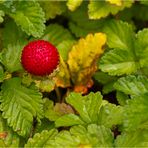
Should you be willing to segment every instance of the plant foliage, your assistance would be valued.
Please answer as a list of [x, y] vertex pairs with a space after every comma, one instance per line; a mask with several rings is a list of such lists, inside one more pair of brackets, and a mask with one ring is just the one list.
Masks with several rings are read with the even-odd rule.
[[[49, 0], [45, 1], [34, 0], [30, 1], [23, 0], [1, 0], [0, 3], [0, 147], [17, 147], [33, 148], [40, 147], [49, 147], [54, 148], [58, 147], [65, 148], [71, 148], [76, 147], [80, 148], [113, 147], [148, 147], [148, 50], [148, 31], [147, 27], [148, 15], [148, 2], [144, 0], [108, 0], [96, 1], [92, 0], [88, 1], [79, 0], [53, 1]], [[56, 47], [59, 53], [60, 62], [57, 68], [52, 74], [42, 77], [35, 76], [28, 73], [24, 70], [21, 64], [21, 54], [24, 46], [31, 41], [40, 39], [48, 41]]]

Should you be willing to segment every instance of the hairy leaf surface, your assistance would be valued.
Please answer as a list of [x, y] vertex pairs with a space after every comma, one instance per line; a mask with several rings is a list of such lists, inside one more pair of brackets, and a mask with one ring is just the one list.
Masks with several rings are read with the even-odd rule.
[[37, 118], [39, 120], [43, 115], [43, 108], [42, 97], [38, 90], [34, 88], [27, 88], [22, 85], [21, 84], [21, 79], [19, 78], [13, 78], [4, 82], [2, 86], [2, 96], [0, 101], [1, 103], [0, 108], [2, 112], [3, 110], [2, 116], [6, 119], [9, 126], [13, 128], [13, 130], [17, 132], [19, 135], [24, 136], [28, 135], [31, 129], [33, 121], [33, 118]]

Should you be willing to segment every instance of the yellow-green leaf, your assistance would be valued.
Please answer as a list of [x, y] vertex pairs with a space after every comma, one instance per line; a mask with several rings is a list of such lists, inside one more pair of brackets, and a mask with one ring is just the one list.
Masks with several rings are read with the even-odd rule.
[[56, 86], [66, 88], [64, 87], [68, 87], [71, 86], [70, 79], [70, 75], [68, 69], [68, 68], [62, 57], [60, 57], [59, 72], [58, 74], [57, 72], [57, 74], [54, 78], [56, 85]]
[[121, 6], [122, 4], [122, 0], [105, 0], [111, 4], [116, 4], [114, 5]]
[[84, 0], [68, 0], [66, 6], [67, 4], [68, 9], [72, 11], [76, 10], [76, 8], [80, 6], [83, 1]]
[[103, 52], [104, 51], [102, 47], [105, 44], [106, 40], [106, 35], [102, 33], [96, 33], [95, 35], [91, 34], [87, 35], [85, 39], [83, 38], [78, 41], [78, 43], [73, 46], [71, 51], [69, 52], [68, 63], [71, 76], [72, 76], [72, 80], [75, 85], [75, 87], [80, 86], [87, 88], [91, 81], [91, 78], [97, 68], [96, 62], [99, 57]]
[[64, 1], [55, 1], [50, 0], [46, 1], [39, 1], [39, 2], [45, 13], [46, 20], [55, 18], [57, 16], [55, 15], [60, 15], [61, 14], [66, 10], [66, 6]]
[[[96, 1], [92, 0], [90, 0], [90, 2], [88, 6], [88, 14], [90, 19], [99, 19], [105, 17], [106, 17], [110, 14], [116, 15], [114, 14], [116, 14], [120, 11], [126, 8], [127, 6], [128, 8], [132, 6], [133, 0], [124, 0], [122, 4], [123, 5], [117, 6], [119, 5], [114, 5], [108, 2], [100, 0]], [[114, 0], [109, 0], [112, 1]]]
[[36, 86], [43, 92], [52, 92], [50, 91], [54, 90], [55, 86], [55, 82], [51, 79], [47, 78], [48, 79], [40, 80], [35, 80]]

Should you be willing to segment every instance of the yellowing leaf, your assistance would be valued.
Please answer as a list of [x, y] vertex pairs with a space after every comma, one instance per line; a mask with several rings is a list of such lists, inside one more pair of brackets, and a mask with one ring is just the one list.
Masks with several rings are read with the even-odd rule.
[[[105, 44], [106, 40], [106, 35], [102, 33], [96, 33], [95, 35], [91, 34], [87, 35], [85, 39], [84, 38], [80, 39], [76, 45], [74, 45], [72, 49], [69, 53], [68, 62], [70, 73], [72, 78], [71, 78], [75, 86], [76, 87], [82, 86], [79, 88], [82, 88], [86, 91], [83, 87], [88, 88], [88, 86], [90, 87], [91, 78], [97, 68], [96, 62], [99, 57], [103, 52], [104, 51], [102, 47]], [[81, 90], [83, 89], [79, 89]]]
[[66, 88], [64, 87], [68, 87], [71, 86], [70, 81], [70, 76], [67, 66], [62, 57], [60, 57], [59, 72], [58, 74], [57, 72], [57, 74], [54, 78], [56, 85], [56, 86]]
[[80, 6], [83, 1], [84, 0], [68, 0], [66, 5], [68, 6], [69, 10], [73, 11], [78, 7]]
[[108, 2], [112, 4], [114, 4], [118, 6], [121, 6], [122, 4], [122, 0], [105, 0]]

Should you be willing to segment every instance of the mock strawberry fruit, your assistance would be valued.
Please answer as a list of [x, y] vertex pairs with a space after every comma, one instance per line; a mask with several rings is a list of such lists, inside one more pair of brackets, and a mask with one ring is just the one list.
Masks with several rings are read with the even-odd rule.
[[21, 62], [25, 70], [30, 73], [34, 75], [41, 76], [43, 76], [51, 74], [57, 67], [59, 63], [59, 54], [56, 48], [50, 43], [46, 41], [42, 40], [36, 40], [31, 42], [23, 48], [21, 59]]

